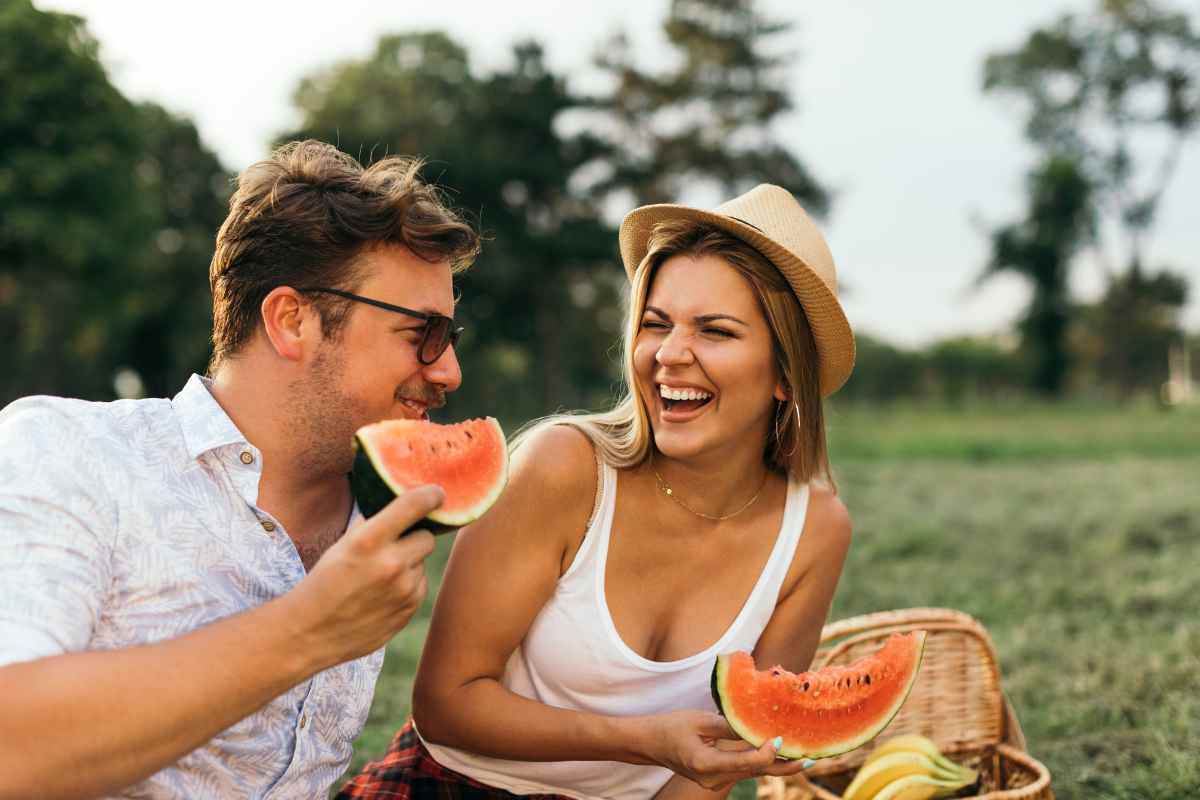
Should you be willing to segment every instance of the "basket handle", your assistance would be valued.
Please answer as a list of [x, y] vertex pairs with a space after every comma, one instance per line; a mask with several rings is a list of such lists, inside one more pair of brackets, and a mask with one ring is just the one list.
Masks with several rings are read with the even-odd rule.
[[836, 639], [878, 628], [900, 625], [930, 624], [942, 622], [952, 622], [979, 625], [978, 621], [969, 615], [954, 609], [931, 607], [917, 607], [913, 608], [875, 612], [839, 620], [824, 626], [820, 640], [823, 645]]
[[[982, 644], [986, 655], [987, 667], [998, 687], [1000, 680], [997, 654], [989, 637], [982, 635], [977, 625], [966, 625], [959, 623], [941, 623], [925, 624], [921, 623], [920, 629], [928, 631], [951, 631], [963, 633], [974, 638]], [[900, 632], [897, 630], [875, 630], [857, 634], [845, 639], [828, 649], [824, 656], [822, 666], [828, 663], [851, 647], [862, 642], [880, 638], [889, 633]]]

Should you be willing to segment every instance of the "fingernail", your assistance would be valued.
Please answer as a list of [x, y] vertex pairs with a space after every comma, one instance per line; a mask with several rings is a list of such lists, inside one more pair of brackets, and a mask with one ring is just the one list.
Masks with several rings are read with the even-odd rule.
[[802, 760], [802, 767], [806, 769], [814, 765], [816, 762], [816, 760], [806, 758]]
[[783, 742], [782, 736], [778, 736], [774, 738], [772, 743], [775, 750], [777, 751], [781, 749]]

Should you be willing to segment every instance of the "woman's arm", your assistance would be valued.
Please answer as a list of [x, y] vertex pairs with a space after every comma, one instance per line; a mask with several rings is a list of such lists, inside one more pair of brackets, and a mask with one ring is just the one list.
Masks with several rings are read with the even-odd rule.
[[803, 532], [785, 584], [791, 587], [776, 607], [755, 648], [755, 661], [759, 669], [778, 664], [793, 672], [800, 672], [808, 669], [818, 648], [823, 627], [826, 621], [851, 540], [851, 522], [848, 512], [838, 496], [830, 489], [813, 485]]
[[595, 498], [596, 473], [592, 447], [580, 432], [561, 425], [535, 437], [516, 454], [508, 487], [494, 508], [478, 522], [460, 532], [446, 570], [414, 687], [413, 715], [421, 735], [430, 741], [493, 757], [532, 761], [603, 760], [662, 765], [699, 781], [730, 780], [757, 773], [775, 761], [770, 742], [757, 750], [724, 753], [712, 746], [715, 740], [734, 736], [720, 715], [695, 710], [640, 717], [612, 717], [554, 708], [508, 691], [499, 683], [507, 661], [554, 590], [565, 562], [586, 526]]

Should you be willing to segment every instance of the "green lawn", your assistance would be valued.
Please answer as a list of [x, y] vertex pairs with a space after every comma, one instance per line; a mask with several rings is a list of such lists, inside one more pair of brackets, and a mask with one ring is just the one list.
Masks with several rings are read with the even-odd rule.
[[[1200, 491], [1200, 411], [1028, 406], [982, 410], [834, 410], [829, 421], [839, 487], [855, 521], [855, 538], [831, 618], [884, 609], [928, 605], [959, 608], [981, 619], [996, 641], [1006, 688], [1028, 736], [1031, 752], [1049, 766], [1059, 798], [1175, 800], [1200, 796]], [[358, 764], [382, 752], [407, 713], [413, 672], [427, 626], [424, 616], [392, 642], [367, 728], [357, 743]], [[451, 542], [443, 541], [431, 565], [439, 572]], [[749, 785], [736, 796], [753, 797]]]

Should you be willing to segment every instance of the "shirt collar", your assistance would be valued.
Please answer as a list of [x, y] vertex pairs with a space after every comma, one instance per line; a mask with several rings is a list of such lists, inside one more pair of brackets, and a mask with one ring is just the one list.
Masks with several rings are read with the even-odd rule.
[[212, 450], [234, 444], [250, 444], [211, 393], [212, 380], [193, 374], [184, 387], [171, 401], [180, 424], [190, 459], [195, 459]]

